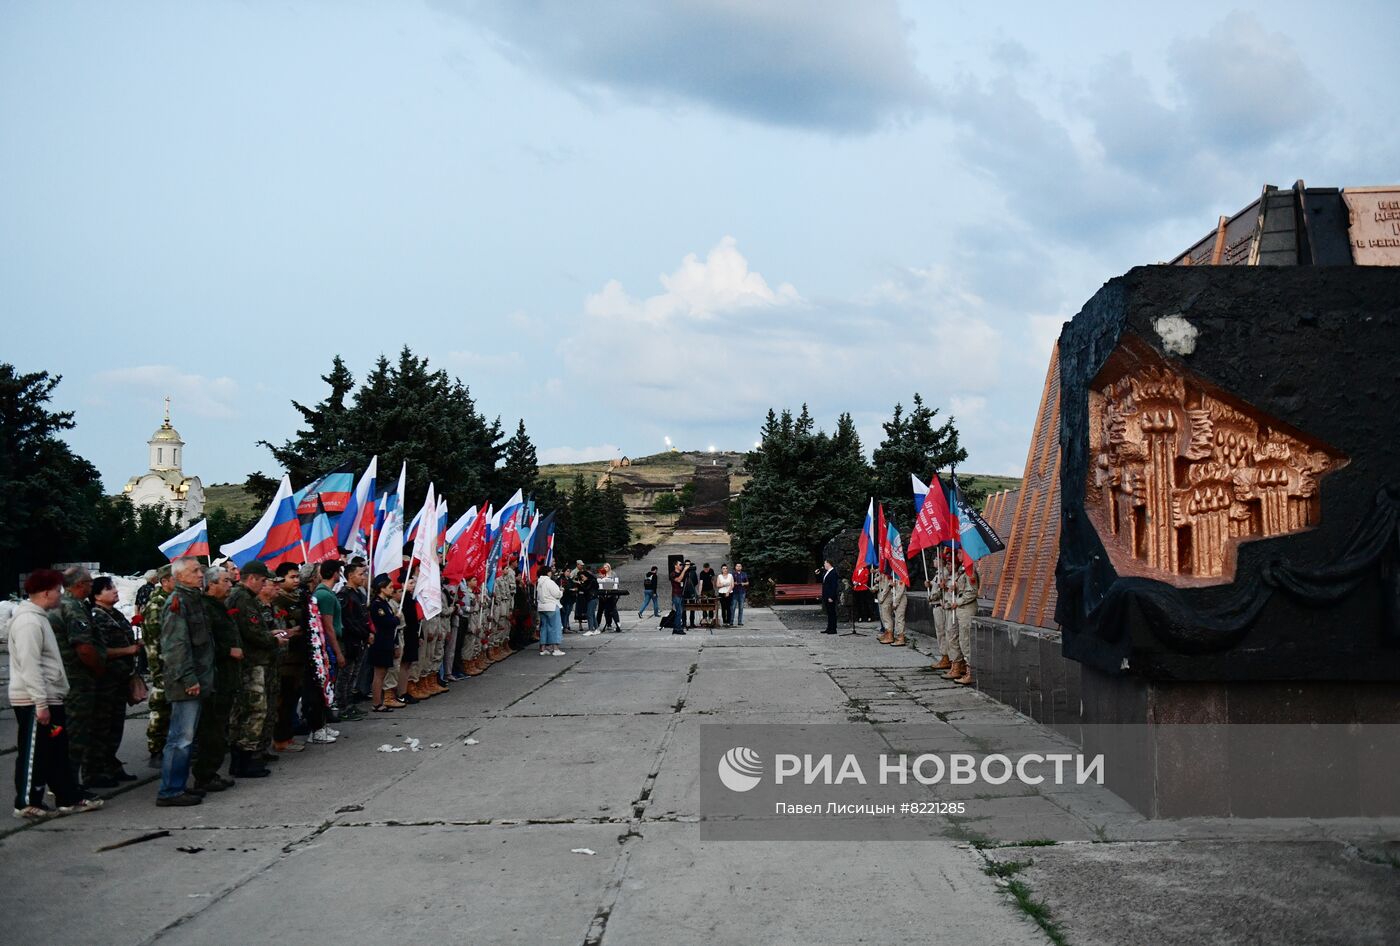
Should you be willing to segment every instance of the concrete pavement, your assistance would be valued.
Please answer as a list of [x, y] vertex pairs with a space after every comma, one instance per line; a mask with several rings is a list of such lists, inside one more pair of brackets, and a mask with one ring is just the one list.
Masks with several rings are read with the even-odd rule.
[[[1391, 834], [1369, 824], [1147, 823], [1107, 792], [980, 795], [974, 800], [997, 817], [949, 825], [948, 835], [918, 842], [702, 842], [699, 838], [699, 728], [709, 722], [841, 723], [861, 727], [872, 743], [897, 748], [936, 727], [946, 745], [963, 745], [998, 727], [1000, 745], [1038, 746], [1056, 737], [998, 704], [922, 670], [928, 657], [856, 637], [819, 635], [812, 612], [752, 609], [745, 627], [673, 636], [623, 606], [624, 634], [564, 638], [565, 657], [542, 657], [527, 649], [421, 706], [340, 726], [342, 741], [280, 760], [268, 779], [249, 780], [193, 809], [157, 809], [150, 783], [113, 797], [104, 810], [15, 831], [0, 839], [6, 941], [112, 945], [245, 942], [275, 938], [297, 943], [416, 942], [613, 944], [1042, 943], [1051, 941], [1033, 913], [1071, 943], [1257, 941], [1255, 931], [1270, 929], [1269, 942], [1381, 942], [1400, 925]], [[159, 831], [169, 835], [105, 852], [98, 848]], [[421, 751], [382, 752], [416, 738]], [[625, 582], [641, 574], [637, 563], [623, 564]], [[131, 729], [126, 756], [143, 755]], [[1050, 833], [1059, 844], [1034, 846]]]

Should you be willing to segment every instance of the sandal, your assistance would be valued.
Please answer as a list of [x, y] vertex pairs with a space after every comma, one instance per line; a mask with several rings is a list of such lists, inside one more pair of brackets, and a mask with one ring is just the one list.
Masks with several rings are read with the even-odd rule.
[[373, 707], [371, 712], [378, 713], [392, 713], [393, 709], [382, 704]]

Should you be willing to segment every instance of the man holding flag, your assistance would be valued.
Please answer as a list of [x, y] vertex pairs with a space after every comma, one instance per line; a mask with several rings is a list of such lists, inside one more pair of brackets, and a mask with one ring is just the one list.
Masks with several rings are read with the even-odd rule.
[[949, 670], [952, 666], [948, 636], [949, 619], [944, 604], [945, 580], [951, 580], [951, 573], [945, 566], [951, 552], [941, 544], [952, 540], [956, 535], [956, 527], [941, 480], [935, 474], [934, 481], [939, 487], [932, 490], [915, 475], [911, 473], [916, 519], [910, 538], [907, 552], [910, 556], [931, 547], [935, 549], [935, 566], [933, 576], [929, 577], [926, 562], [924, 566], [925, 582], [940, 659], [929, 667], [935, 671]]
[[953, 543], [956, 554], [948, 559], [949, 573], [943, 595], [943, 606], [947, 625], [948, 649], [951, 665], [944, 677], [962, 685], [973, 684], [972, 661], [973, 626], [980, 589], [980, 578], [975, 564], [976, 560], [1006, 548], [999, 537], [963, 496], [954, 471], [951, 477], [952, 484], [948, 491], [949, 506], [957, 521]]
[[885, 521], [882, 504], [878, 511], [877, 526], [879, 533], [879, 569], [877, 577], [878, 598], [883, 632], [877, 640], [881, 643], [902, 647], [907, 646], [905, 618], [907, 607], [908, 570], [898, 531], [893, 524]]

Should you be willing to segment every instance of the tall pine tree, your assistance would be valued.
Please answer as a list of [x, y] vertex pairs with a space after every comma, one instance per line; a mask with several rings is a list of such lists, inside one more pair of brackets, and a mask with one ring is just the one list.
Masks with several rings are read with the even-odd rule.
[[78, 558], [96, 527], [95, 512], [104, 499], [98, 471], [89, 461], [74, 453], [59, 435], [75, 426], [72, 411], [52, 411], [47, 407], [61, 378], [44, 371], [20, 374], [12, 364], [0, 364], [0, 580], [7, 590], [15, 588], [19, 575], [34, 568]]
[[[407, 500], [414, 509], [431, 481], [453, 510], [504, 496], [505, 477], [498, 466], [504, 455], [500, 420], [488, 421], [479, 412], [467, 386], [441, 369], [432, 369], [427, 358], [417, 356], [405, 345], [395, 361], [381, 355], [359, 388], [339, 356], [323, 379], [331, 389], [326, 399], [310, 409], [293, 401], [305, 426], [281, 446], [268, 445], [281, 467], [289, 472], [296, 487], [344, 463], [361, 470], [372, 456], [378, 455], [382, 489], [408, 461]], [[253, 473], [247, 485], [263, 503], [270, 499], [279, 479]], [[524, 435], [523, 421], [517, 434]]]
[[966, 460], [967, 453], [959, 444], [958, 432], [952, 417], [935, 427], [938, 409], [926, 406], [920, 395], [914, 393], [913, 408], [906, 416], [901, 405], [896, 403], [891, 420], [883, 423], [885, 438], [873, 453], [874, 469], [874, 494], [876, 501], [884, 504], [887, 517], [906, 535], [914, 516], [910, 475], [916, 475], [926, 481], [936, 470], [946, 477], [953, 466]]
[[523, 419], [518, 422], [516, 433], [504, 444], [504, 462], [499, 472], [500, 478], [505, 489], [510, 490], [518, 488], [528, 495], [535, 492], [538, 479], [538, 460], [536, 450], [526, 431]]

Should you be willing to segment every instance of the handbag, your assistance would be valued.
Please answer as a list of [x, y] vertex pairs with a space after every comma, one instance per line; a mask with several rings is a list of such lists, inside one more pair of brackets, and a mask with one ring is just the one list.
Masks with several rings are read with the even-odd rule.
[[147, 700], [149, 694], [147, 685], [143, 677], [138, 674], [132, 674], [128, 682], [128, 689], [127, 702], [129, 706], [135, 706]]

